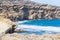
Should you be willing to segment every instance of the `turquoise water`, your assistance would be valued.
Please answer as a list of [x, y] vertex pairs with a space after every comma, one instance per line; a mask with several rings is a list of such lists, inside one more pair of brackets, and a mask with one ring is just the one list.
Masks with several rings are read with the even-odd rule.
[[32, 25], [43, 26], [49, 26], [60, 27], [60, 20], [30, 20], [30, 21], [22, 23], [23, 24]]
[[39, 34], [43, 34], [47, 33], [51, 34], [49, 33], [57, 34], [55, 33], [60, 33], [60, 20], [28, 20], [24, 21], [18, 21], [17, 24], [18, 28], [28, 31], [24, 33], [32, 34], [30, 33]]

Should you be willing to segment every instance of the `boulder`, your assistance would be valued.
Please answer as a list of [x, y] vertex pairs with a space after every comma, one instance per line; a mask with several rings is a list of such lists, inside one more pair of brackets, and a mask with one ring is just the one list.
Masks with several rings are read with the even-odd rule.
[[0, 34], [4, 34], [10, 30], [15, 27], [15, 23], [8, 19], [4, 18], [1, 18], [0, 16]]

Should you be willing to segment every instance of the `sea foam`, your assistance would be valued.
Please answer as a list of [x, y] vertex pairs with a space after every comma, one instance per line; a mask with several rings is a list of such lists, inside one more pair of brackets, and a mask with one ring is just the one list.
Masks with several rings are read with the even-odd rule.
[[[30, 23], [31, 22], [32, 24], [33, 20], [32, 22], [30, 21], [25, 20], [27, 21], [21, 21], [17, 22], [17, 26], [20, 30], [21, 29], [31, 32], [39, 32], [43, 31], [47, 33], [48, 33], [52, 32], [51, 33], [55, 32], [56, 33], [60, 33], [60, 27], [52, 26], [43, 26], [36, 24], [38, 25], [35, 25], [31, 24], [33, 25], [27, 24], [23, 24], [27, 22]], [[39, 21], [36, 22], [40, 23]], [[33, 22], [35, 23], [36, 21]], [[47, 25], [48, 25], [48, 24], [47, 23]]]
[[50, 26], [40, 26], [28, 25], [18, 25], [18, 28], [27, 30], [28, 31], [38, 31], [42, 30], [55, 32], [60, 32], [60, 27], [56, 27]]

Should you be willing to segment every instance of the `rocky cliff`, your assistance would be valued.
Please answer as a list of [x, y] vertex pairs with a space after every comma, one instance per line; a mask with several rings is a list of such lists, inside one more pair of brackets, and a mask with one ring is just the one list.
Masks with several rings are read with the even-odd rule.
[[60, 7], [48, 5], [46, 4], [41, 4], [34, 2], [33, 2], [29, 0], [30, 1], [26, 0], [17, 0], [19, 1], [15, 0], [11, 1], [13, 0], [6, 0], [4, 1], [0, 0], [0, 16], [6, 18], [11, 19], [13, 21], [28, 20], [29, 20], [33, 19], [31, 20], [39, 19], [60, 19]]

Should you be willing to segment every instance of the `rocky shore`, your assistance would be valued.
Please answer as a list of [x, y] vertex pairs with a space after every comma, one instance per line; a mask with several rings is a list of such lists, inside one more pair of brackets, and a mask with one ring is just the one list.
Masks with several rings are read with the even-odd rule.
[[0, 35], [3, 35], [9, 33], [20, 32], [25, 32], [25, 31], [17, 28], [16, 23], [11, 21], [11, 20], [6, 18], [0, 17]]
[[[0, 35], [3, 35], [7, 33], [12, 33], [14, 30], [15, 27], [16, 29], [16, 24], [9, 19], [1, 17], [0, 18]], [[10, 32], [10, 31], [11, 31], [12, 32]]]
[[42, 35], [30, 34], [22, 34], [15, 33], [11, 34], [7, 34], [1, 37], [2, 40], [60, 40], [60, 34], [46, 34]]
[[0, 17], [0, 40], [60, 40], [60, 34], [44, 34], [40, 35], [34, 34], [21, 34], [17, 32], [26, 32], [26, 31], [19, 29], [21, 30], [17, 29], [16, 24], [9, 19], [4, 18]]
[[44, 34], [40, 35], [34, 34], [21, 34], [17, 32], [27, 32], [25, 30], [17, 29], [16, 24], [9, 19], [1, 17], [0, 18], [0, 40], [60, 40], [60, 34]]

